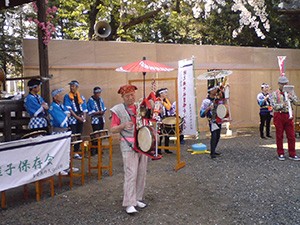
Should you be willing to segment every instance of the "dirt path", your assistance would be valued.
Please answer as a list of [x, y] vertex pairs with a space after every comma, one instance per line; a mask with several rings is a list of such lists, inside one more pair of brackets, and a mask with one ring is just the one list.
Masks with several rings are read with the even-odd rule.
[[[223, 155], [215, 160], [211, 160], [208, 155], [192, 155], [186, 151], [195, 141], [188, 140], [182, 148], [182, 160], [186, 162], [186, 166], [177, 172], [173, 171], [176, 161], [176, 154], [164, 155], [164, 159], [149, 162], [145, 199], [147, 207], [134, 216], [127, 215], [121, 205], [122, 201], [122, 193], [123, 177], [121, 157], [117, 145], [114, 149], [114, 175], [110, 177], [106, 175], [98, 182], [95, 175], [87, 180], [86, 184], [82, 186], [76, 183], [74, 188], [70, 191], [66, 183], [62, 189], [56, 188], [56, 197], [50, 198], [46, 192], [41, 202], [35, 202], [33, 192], [30, 200], [24, 201], [22, 197], [22, 189], [15, 189], [8, 192], [8, 210], [0, 210], [0, 224], [152, 224], [218, 224], [222, 225], [243, 224], [300, 224], [300, 162], [288, 160], [281, 162], [276, 159], [275, 149], [270, 146], [275, 143], [275, 139], [261, 140], [254, 131], [241, 132], [237, 137], [226, 139], [222, 138], [219, 147]], [[207, 145], [210, 139], [200, 140]], [[296, 151], [300, 156], [300, 150]]]

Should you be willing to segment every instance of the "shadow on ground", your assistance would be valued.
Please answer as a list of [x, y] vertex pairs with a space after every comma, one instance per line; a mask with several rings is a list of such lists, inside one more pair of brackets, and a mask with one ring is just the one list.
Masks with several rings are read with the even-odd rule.
[[[66, 179], [62, 188], [55, 187], [56, 194], [54, 198], [49, 197], [49, 193], [46, 187], [41, 201], [37, 203], [34, 199], [34, 191], [32, 186], [30, 199], [24, 201], [22, 187], [7, 191], [8, 210], [0, 210], [0, 224], [205, 224], [218, 224], [222, 225], [243, 224], [300, 224], [300, 174], [300, 162], [287, 160], [282, 162], [277, 160], [275, 148], [269, 146], [275, 145], [275, 139], [260, 139], [256, 130], [248, 129], [239, 131], [231, 138], [222, 137], [218, 149], [223, 155], [215, 160], [211, 160], [208, 154], [201, 154], [193, 155], [187, 151], [191, 145], [200, 141], [209, 146], [209, 139], [195, 140], [186, 140], [186, 144], [181, 146], [181, 158], [187, 165], [177, 172], [173, 171], [176, 164], [176, 154], [165, 154], [162, 160], [149, 162], [145, 199], [148, 206], [134, 216], [127, 215], [121, 205], [122, 201], [122, 187], [123, 177], [121, 156], [118, 146], [114, 146], [113, 173], [112, 178], [105, 173], [102, 180], [97, 180], [95, 170], [92, 177], [87, 177], [85, 185], [81, 186], [79, 180], [75, 181], [74, 189], [70, 190]], [[299, 148], [297, 154], [300, 155]]]

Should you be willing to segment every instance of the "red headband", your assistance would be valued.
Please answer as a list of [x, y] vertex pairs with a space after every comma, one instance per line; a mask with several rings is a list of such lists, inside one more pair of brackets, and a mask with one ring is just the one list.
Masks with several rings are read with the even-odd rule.
[[133, 92], [138, 89], [137, 88], [137, 87], [133, 85], [124, 85], [123, 87], [122, 85], [118, 91], [118, 94], [121, 94], [123, 97], [123, 95], [128, 93]]

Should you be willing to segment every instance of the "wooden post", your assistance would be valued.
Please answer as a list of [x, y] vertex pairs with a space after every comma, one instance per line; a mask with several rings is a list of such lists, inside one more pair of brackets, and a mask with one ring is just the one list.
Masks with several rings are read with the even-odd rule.
[[[45, 100], [46, 102], [50, 103], [50, 93], [49, 80], [47, 79], [43, 80], [43, 78], [48, 78], [49, 76], [49, 71], [48, 50], [48, 46], [43, 43], [43, 40], [44, 32], [39, 26], [38, 28], [38, 40], [39, 58], [39, 62], [40, 76], [43, 82], [42, 86], [41, 87], [42, 96]], [[40, 0], [36, 2], [38, 10], [38, 20], [41, 22], [46, 22], [46, 7], [45, 0]]]
[[5, 191], [1, 191], [1, 207], [2, 209], [6, 209], [6, 196]]

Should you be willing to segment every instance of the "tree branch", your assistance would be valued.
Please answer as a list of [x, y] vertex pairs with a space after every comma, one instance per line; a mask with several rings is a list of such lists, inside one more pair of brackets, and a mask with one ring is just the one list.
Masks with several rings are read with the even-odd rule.
[[101, 4], [102, 4], [104, 3], [100, 0], [96, 0], [94, 4], [90, 6], [89, 19], [90, 23], [88, 35], [89, 40], [91, 40], [93, 36], [94, 32], [94, 25], [96, 21], [96, 17], [99, 11], [99, 9], [97, 7]]
[[154, 11], [149, 12], [141, 16], [131, 19], [128, 23], [124, 25], [123, 29], [125, 30], [137, 24], [141, 23], [146, 20], [154, 17], [163, 9], [161, 8], [158, 9]]

